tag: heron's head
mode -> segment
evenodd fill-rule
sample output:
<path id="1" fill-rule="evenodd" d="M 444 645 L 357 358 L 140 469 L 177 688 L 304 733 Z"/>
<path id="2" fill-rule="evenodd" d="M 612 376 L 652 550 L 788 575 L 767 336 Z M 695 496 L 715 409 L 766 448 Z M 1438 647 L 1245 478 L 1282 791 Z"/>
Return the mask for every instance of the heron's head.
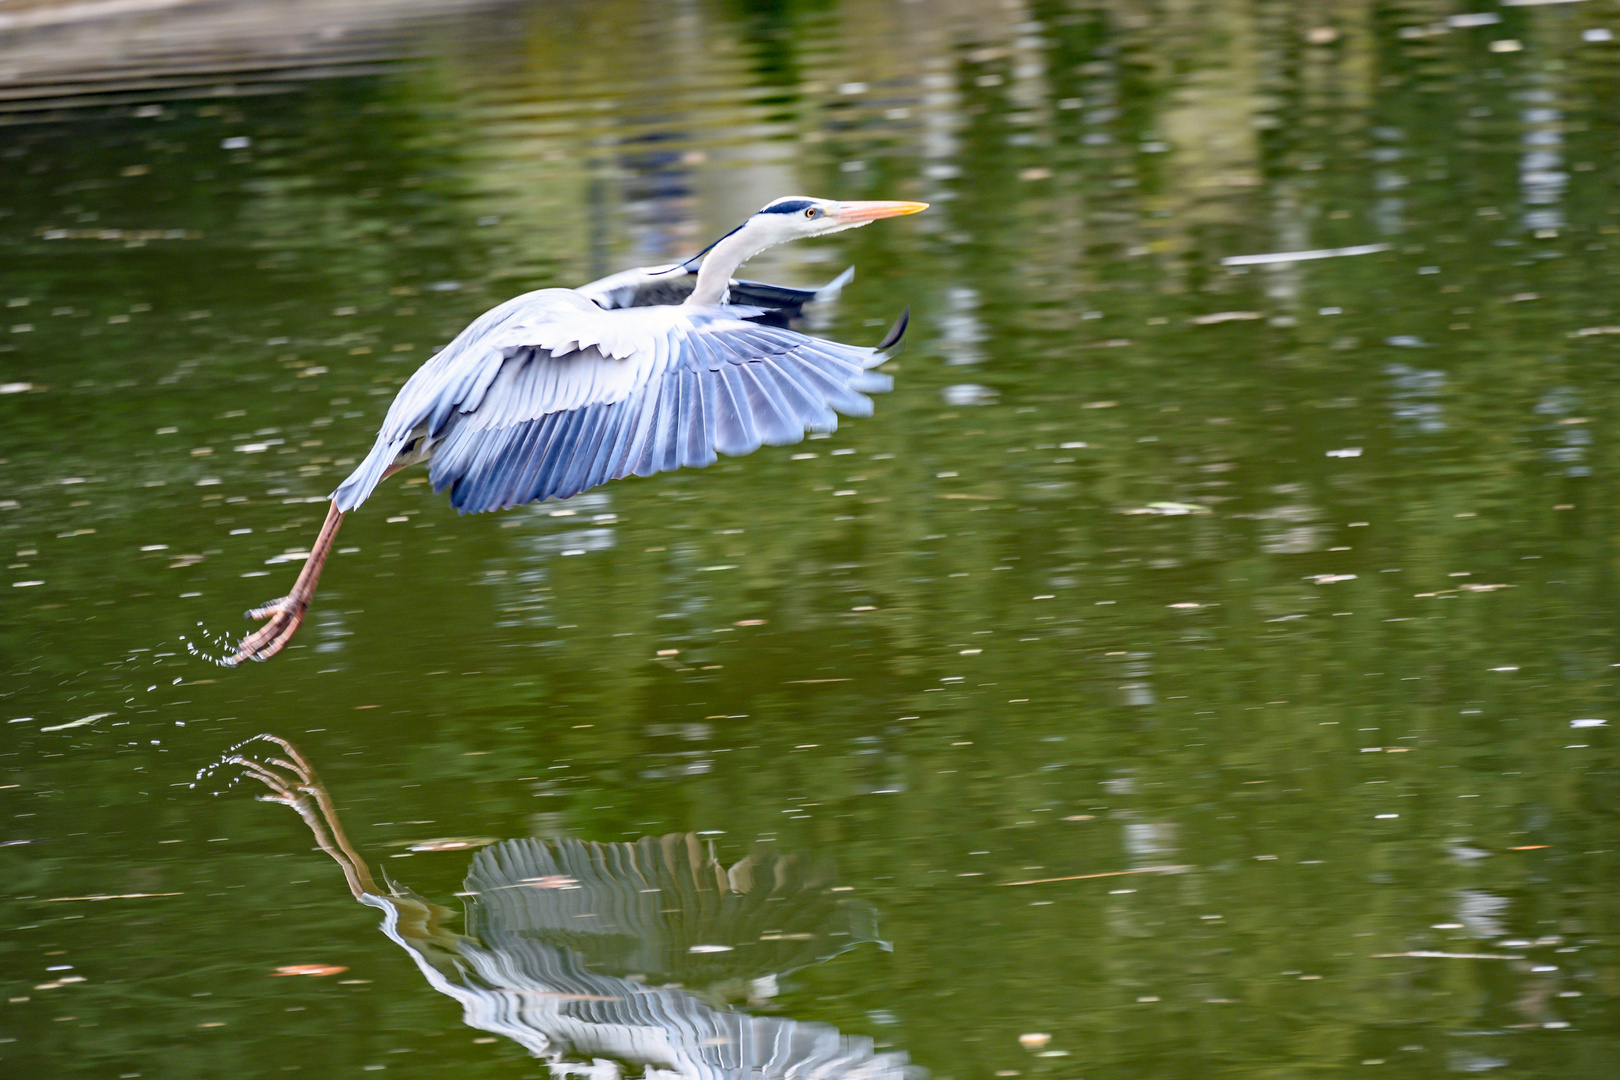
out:
<path id="1" fill-rule="evenodd" d="M 759 234 L 773 244 L 790 240 L 823 235 L 859 227 L 882 218 L 913 214 L 928 208 L 926 203 L 901 201 L 862 201 L 846 202 L 798 196 L 776 198 L 754 214 L 742 228 Z"/>
<path id="2" fill-rule="evenodd" d="M 688 273 L 701 263 L 703 275 L 686 303 L 697 305 L 718 303 L 724 294 L 725 283 L 738 266 L 763 250 L 787 241 L 823 235 L 858 227 L 881 218 L 917 213 L 927 208 L 927 203 L 895 201 L 868 201 L 844 202 L 789 195 L 773 200 L 736 228 L 681 265 Z"/>

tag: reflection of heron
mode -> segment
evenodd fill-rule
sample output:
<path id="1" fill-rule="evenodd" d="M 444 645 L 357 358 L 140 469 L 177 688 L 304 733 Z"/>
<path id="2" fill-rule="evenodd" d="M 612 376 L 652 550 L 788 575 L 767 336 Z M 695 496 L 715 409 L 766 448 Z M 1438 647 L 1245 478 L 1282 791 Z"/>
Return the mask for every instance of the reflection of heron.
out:
<path id="1" fill-rule="evenodd" d="M 334 493 L 327 517 L 291 593 L 247 614 L 270 621 L 245 638 L 228 663 L 269 658 L 282 649 L 300 625 L 344 514 L 365 500 L 381 480 L 408 465 L 428 460 L 434 490 L 449 489 L 452 504 L 464 512 L 507 508 L 538 500 L 565 498 L 612 479 L 711 464 L 718 453 L 737 455 L 802 440 L 805 430 L 833 430 L 837 412 L 870 415 L 869 393 L 890 389 L 888 377 L 869 372 L 904 333 L 904 316 L 876 348 L 848 346 L 802 335 L 782 325 L 815 292 L 733 284 L 730 276 L 745 260 L 778 243 L 858 227 L 880 218 L 919 212 L 926 204 L 910 202 L 845 202 L 792 197 L 775 200 L 700 254 L 702 258 L 659 271 L 630 271 L 578 289 L 543 289 L 514 298 L 483 314 L 408 380 L 389 409 L 372 451 Z"/>
<path id="2" fill-rule="evenodd" d="M 340 827 L 331 801 L 311 767 L 288 741 L 264 735 L 286 754 L 263 763 L 237 753 L 226 759 L 271 789 L 263 798 L 298 810 L 321 845 L 343 868 L 355 898 L 384 912 L 383 932 L 410 953 L 431 986 L 461 1002 L 468 1025 L 509 1036 L 549 1063 L 556 1078 L 582 1072 L 595 1080 L 617 1080 L 634 1066 L 649 1080 L 911 1080 L 915 1074 L 902 1053 L 878 1053 L 869 1039 L 845 1036 L 830 1026 L 734 1011 L 716 1000 L 736 992 L 764 998 L 774 994 L 775 978 L 876 939 L 870 909 L 835 895 L 829 869 L 805 857 L 751 856 L 725 868 L 689 833 L 615 844 L 533 839 L 507 841 L 481 851 L 472 862 L 462 895 L 469 897 L 465 935 L 442 925 L 454 912 L 402 890 L 382 891 Z"/>

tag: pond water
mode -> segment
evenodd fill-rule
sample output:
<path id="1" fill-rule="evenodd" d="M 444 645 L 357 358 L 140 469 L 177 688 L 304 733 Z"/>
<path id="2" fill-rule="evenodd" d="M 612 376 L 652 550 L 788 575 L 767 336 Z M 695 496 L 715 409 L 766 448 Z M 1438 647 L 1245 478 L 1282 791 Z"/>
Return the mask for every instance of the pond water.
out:
<path id="1" fill-rule="evenodd" d="M 1620 465 L 1620 24 L 1608 5 L 1180 5 L 614 1 L 610 3 L 306 5 L 303 22 L 213 26 L 184 6 L 145 21 L 117 63 L 95 37 L 22 39 L 0 107 L 0 665 L 1 1071 L 15 1077 L 526 1076 L 671 1064 L 541 1018 L 649 990 L 711 1050 L 746 1030 L 842 1047 L 817 1075 L 901 1075 L 904 1059 L 939 1080 L 1364 1075 L 1611 1076 L 1620 1045 L 1620 807 L 1615 489 Z M 809 329 L 867 345 L 909 304 L 912 333 L 874 414 L 821 438 L 502 513 L 459 517 L 415 469 L 390 481 L 347 522 L 306 626 L 281 657 L 231 670 L 215 663 L 245 628 L 239 613 L 289 586 L 335 486 L 366 451 L 396 387 L 473 316 L 511 294 L 692 253 L 777 194 L 928 200 L 928 213 L 771 251 L 747 275 L 802 285 L 859 272 Z M 593 842 L 600 858 L 678 848 L 700 869 L 836 866 L 775 898 L 802 920 L 747 922 L 739 886 L 708 924 L 670 908 L 597 937 L 547 928 L 597 896 L 567 866 Z M 320 775 L 349 840 L 378 881 L 362 906 L 306 828 L 237 765 L 197 774 L 261 732 L 289 740 Z M 515 940 L 584 966 L 499 1024 L 481 1011 Z M 762 955 L 759 940 L 835 941 Z"/>

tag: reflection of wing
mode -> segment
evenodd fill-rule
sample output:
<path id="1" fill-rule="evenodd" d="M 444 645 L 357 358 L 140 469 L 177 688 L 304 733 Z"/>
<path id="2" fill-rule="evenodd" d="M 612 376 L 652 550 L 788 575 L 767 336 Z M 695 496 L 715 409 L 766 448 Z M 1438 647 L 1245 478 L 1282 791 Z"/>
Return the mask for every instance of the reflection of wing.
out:
<path id="1" fill-rule="evenodd" d="M 844 1036 L 828 1025 L 757 1016 L 711 1006 L 683 989 L 591 971 L 581 955 L 560 942 L 592 937 L 561 932 L 563 920 L 605 919 L 634 953 L 630 940 L 643 931 L 654 934 L 653 954 L 667 956 L 689 926 L 739 943 L 763 924 L 758 910 L 796 907 L 803 895 L 822 896 L 801 862 L 774 858 L 744 861 L 728 871 L 701 857 L 690 837 L 670 837 L 627 844 L 588 844 L 572 841 L 510 841 L 479 853 L 468 876 L 470 938 L 440 931 L 432 907 L 413 897 L 364 895 L 362 901 L 385 912 L 384 933 L 411 952 L 432 986 L 462 1003 L 468 1025 L 510 1037 L 550 1062 L 555 1077 L 580 1072 L 613 1079 L 639 1068 L 648 1080 L 911 1080 L 915 1075 L 902 1053 L 878 1053 L 868 1038 Z M 830 902 L 821 906 L 824 916 L 841 914 Z M 814 926 L 815 918 L 806 913 L 796 925 Z"/>
<path id="2" fill-rule="evenodd" d="M 515 840 L 481 851 L 469 871 L 466 889 L 477 894 L 476 919 L 512 933 L 561 945 L 578 953 L 593 970 L 700 986 L 725 978 L 754 978 L 797 970 L 878 938 L 871 908 L 828 891 L 834 883 L 830 867 L 803 856 L 750 856 L 727 868 L 704 854 L 697 836 L 674 834 L 630 843 L 589 843 L 573 840 Z"/>

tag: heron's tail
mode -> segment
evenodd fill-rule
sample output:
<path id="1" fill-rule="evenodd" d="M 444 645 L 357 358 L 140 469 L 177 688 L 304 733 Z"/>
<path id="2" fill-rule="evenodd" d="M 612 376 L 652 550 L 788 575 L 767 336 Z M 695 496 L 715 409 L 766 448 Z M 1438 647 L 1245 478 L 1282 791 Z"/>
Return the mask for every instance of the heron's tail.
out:
<path id="1" fill-rule="evenodd" d="M 331 495 L 331 499 L 341 511 L 346 513 L 364 502 L 386 475 L 397 454 L 397 448 L 380 437 L 368 455 Z"/>

